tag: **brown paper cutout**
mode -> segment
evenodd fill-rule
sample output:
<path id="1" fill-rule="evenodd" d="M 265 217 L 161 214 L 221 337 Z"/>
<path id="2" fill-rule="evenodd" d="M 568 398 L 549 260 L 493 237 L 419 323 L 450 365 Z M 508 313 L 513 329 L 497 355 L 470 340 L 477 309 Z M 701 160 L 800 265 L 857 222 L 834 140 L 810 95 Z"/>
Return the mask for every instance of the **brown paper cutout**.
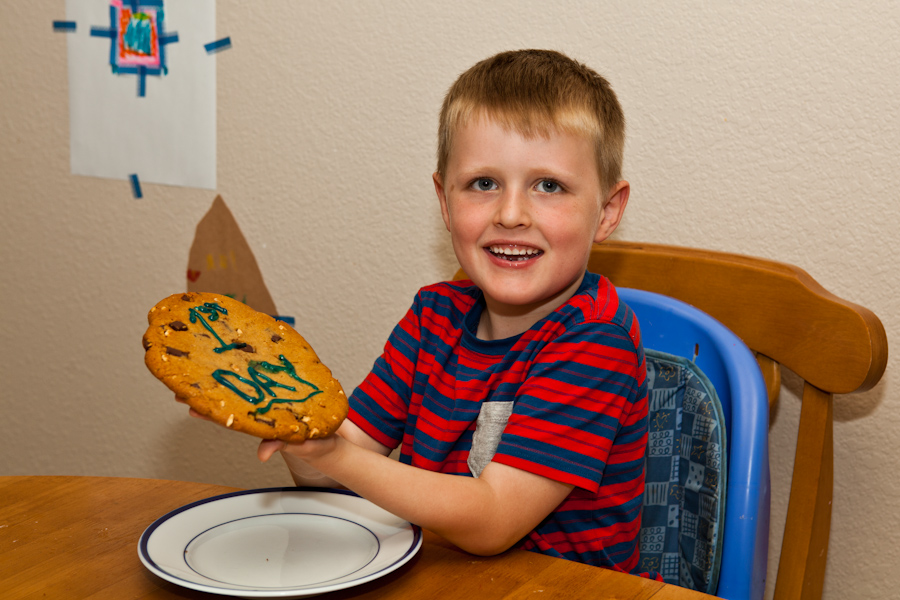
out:
<path id="1" fill-rule="evenodd" d="M 273 316 L 278 314 L 273 300 L 266 286 L 255 258 L 233 215 L 219 194 L 215 199 L 210 209 L 197 225 L 195 237 L 189 255 L 187 275 L 187 292 L 209 292 L 226 295 L 245 303 L 256 310 Z"/>

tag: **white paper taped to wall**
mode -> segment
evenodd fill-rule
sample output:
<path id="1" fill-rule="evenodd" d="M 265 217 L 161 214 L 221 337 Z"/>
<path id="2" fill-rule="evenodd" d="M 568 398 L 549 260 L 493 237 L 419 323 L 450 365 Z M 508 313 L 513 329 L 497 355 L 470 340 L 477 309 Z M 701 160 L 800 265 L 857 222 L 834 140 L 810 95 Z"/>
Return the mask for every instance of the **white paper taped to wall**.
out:
<path id="1" fill-rule="evenodd" d="M 77 34 L 67 35 L 70 114 L 70 155 L 73 174 L 126 180 L 136 173 L 142 183 L 155 183 L 212 189 L 216 189 L 216 59 L 204 46 L 215 39 L 215 0 L 66 0 L 67 21 L 78 23 Z"/>

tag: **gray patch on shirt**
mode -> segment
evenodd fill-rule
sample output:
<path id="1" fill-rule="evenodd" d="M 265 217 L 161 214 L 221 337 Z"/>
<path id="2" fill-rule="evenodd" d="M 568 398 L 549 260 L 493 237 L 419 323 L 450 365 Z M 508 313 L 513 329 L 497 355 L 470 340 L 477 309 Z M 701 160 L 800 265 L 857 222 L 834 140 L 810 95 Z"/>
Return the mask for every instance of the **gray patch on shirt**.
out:
<path id="1" fill-rule="evenodd" d="M 472 445 L 467 462 L 471 473 L 477 478 L 492 459 L 495 453 L 509 417 L 513 410 L 514 402 L 510 401 L 503 402 L 484 402 L 480 410 L 472 440 Z"/>

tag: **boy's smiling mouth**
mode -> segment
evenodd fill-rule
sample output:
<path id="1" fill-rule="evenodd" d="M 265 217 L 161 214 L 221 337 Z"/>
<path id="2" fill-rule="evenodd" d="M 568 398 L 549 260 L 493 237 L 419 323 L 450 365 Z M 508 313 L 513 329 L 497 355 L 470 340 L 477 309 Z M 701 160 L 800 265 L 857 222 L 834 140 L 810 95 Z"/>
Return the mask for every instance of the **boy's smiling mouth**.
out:
<path id="1" fill-rule="evenodd" d="M 511 262 L 519 262 L 533 259 L 543 254 L 543 251 L 532 247 L 523 247 L 512 245 L 491 245 L 485 249 L 494 257 Z"/>

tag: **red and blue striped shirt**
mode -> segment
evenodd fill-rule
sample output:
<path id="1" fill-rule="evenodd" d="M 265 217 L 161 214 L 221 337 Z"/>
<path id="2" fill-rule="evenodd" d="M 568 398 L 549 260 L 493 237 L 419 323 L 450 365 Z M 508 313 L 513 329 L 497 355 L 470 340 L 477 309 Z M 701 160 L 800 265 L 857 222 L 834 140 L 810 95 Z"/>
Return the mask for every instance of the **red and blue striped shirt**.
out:
<path id="1" fill-rule="evenodd" d="M 502 431 L 491 460 L 575 486 L 572 492 L 547 518 L 518 544 L 521 548 L 626 572 L 638 569 L 638 540 L 644 481 L 644 464 L 648 430 L 646 368 L 637 320 L 606 278 L 587 272 L 578 291 L 570 300 L 522 334 L 505 340 L 483 341 L 475 335 L 484 304 L 480 290 L 468 281 L 439 283 L 420 290 L 405 317 L 395 328 L 372 371 L 350 397 L 350 420 L 390 449 L 401 445 L 400 461 L 434 471 L 472 477 L 473 438 L 479 445 L 477 431 L 492 429 L 484 417 L 507 419 L 492 428 Z"/>

